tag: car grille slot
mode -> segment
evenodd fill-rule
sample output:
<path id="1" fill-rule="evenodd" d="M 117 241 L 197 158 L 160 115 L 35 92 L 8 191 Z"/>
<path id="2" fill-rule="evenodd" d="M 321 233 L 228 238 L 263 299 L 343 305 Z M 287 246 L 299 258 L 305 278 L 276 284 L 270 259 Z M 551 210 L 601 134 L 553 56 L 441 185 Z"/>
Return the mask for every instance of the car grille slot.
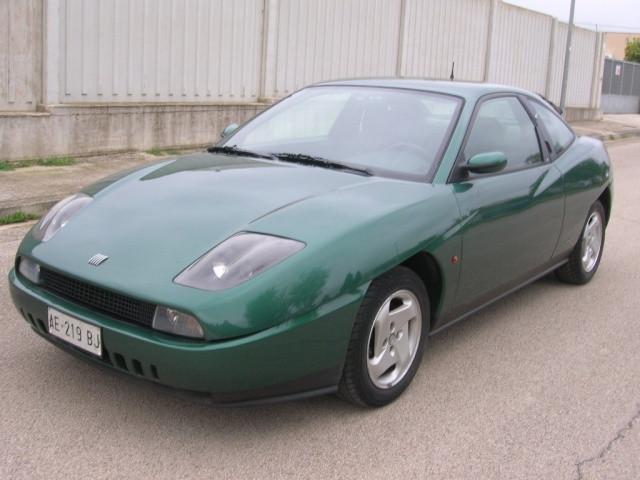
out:
<path id="1" fill-rule="evenodd" d="M 40 272 L 41 283 L 44 289 L 58 296 L 107 315 L 127 322 L 151 326 L 153 321 L 156 305 L 138 300 L 71 278 L 43 267 Z"/>

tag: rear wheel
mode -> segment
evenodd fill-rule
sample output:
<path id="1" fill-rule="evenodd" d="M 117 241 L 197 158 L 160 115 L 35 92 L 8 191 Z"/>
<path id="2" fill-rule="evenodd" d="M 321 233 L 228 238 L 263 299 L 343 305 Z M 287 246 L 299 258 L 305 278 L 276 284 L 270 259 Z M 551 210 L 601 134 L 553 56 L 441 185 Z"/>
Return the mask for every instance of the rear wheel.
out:
<path id="1" fill-rule="evenodd" d="M 412 271 L 405 267 L 397 267 L 372 282 L 358 313 L 353 329 L 342 378 L 339 387 L 339 394 L 348 401 L 365 406 L 383 406 L 395 400 L 406 388 L 413 378 L 419 365 L 427 337 L 429 322 L 429 302 L 426 290 L 420 278 Z"/>
<path id="2" fill-rule="evenodd" d="M 593 277 L 598 269 L 602 254 L 605 238 L 605 211 L 600 201 L 597 201 L 591 208 L 589 212 L 580 238 L 569 258 L 568 262 L 556 270 L 556 275 L 558 279 L 564 282 L 574 284 L 584 284 L 590 281 Z"/>

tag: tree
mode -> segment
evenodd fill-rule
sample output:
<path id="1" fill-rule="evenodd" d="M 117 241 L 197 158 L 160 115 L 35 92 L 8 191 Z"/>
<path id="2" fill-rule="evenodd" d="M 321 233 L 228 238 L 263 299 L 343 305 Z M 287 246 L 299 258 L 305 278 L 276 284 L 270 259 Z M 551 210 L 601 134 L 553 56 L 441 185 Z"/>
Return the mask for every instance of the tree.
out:
<path id="1" fill-rule="evenodd" d="M 628 40 L 625 49 L 625 60 L 627 61 L 640 63 L 640 38 L 633 38 L 635 39 Z"/>

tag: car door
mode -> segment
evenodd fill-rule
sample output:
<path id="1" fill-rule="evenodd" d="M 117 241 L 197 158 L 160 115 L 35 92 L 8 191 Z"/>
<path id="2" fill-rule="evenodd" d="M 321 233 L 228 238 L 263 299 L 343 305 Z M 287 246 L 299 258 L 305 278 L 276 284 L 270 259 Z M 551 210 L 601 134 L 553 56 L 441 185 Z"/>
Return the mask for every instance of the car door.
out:
<path id="1" fill-rule="evenodd" d="M 461 214 L 461 232 L 463 243 L 460 277 L 456 298 L 456 303 L 461 312 L 467 312 L 518 286 L 548 268 L 561 230 L 564 211 L 562 176 L 559 170 L 551 163 L 548 150 L 543 145 L 542 137 L 522 99 L 516 95 L 494 95 L 482 99 L 476 107 L 473 118 L 451 179 Z M 507 166 L 497 173 L 473 174 L 465 169 L 466 162 L 475 155 L 490 152 L 503 152 L 507 158 Z"/>

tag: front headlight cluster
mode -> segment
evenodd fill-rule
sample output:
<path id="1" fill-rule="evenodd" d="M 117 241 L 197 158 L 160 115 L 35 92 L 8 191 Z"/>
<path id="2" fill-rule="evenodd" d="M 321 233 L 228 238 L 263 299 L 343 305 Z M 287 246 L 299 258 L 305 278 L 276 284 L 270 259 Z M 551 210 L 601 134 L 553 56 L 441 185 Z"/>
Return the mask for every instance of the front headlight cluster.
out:
<path id="1" fill-rule="evenodd" d="M 66 198 L 55 204 L 43 218 L 36 225 L 33 230 L 33 234 L 34 238 L 40 241 L 45 242 L 51 238 L 68 223 L 71 218 L 87 205 L 93 201 L 93 198 L 83 193 L 77 193 Z"/>
<path id="2" fill-rule="evenodd" d="M 295 240 L 263 234 L 244 232 L 232 236 L 208 252 L 177 276 L 174 281 L 181 285 L 211 291 L 219 291 L 239 285 L 304 248 L 305 244 Z"/>
<path id="3" fill-rule="evenodd" d="M 241 232 L 227 239 L 206 253 L 174 278 L 174 282 L 181 285 L 214 292 L 231 288 L 249 280 L 269 268 L 275 265 L 304 248 L 306 243 L 295 240 L 271 235 L 247 232 Z M 78 193 L 64 199 L 55 205 L 51 209 L 34 227 L 32 231 L 33 238 L 45 243 L 68 223 L 72 217 L 91 202 L 93 198 L 83 193 Z M 156 330 L 191 338 L 204 338 L 204 331 L 198 320 L 193 316 L 168 307 L 157 306 L 153 320 L 152 327 Z M 18 270 L 23 277 L 36 284 L 40 283 L 40 265 L 27 257 L 20 257 L 18 261 Z"/>

